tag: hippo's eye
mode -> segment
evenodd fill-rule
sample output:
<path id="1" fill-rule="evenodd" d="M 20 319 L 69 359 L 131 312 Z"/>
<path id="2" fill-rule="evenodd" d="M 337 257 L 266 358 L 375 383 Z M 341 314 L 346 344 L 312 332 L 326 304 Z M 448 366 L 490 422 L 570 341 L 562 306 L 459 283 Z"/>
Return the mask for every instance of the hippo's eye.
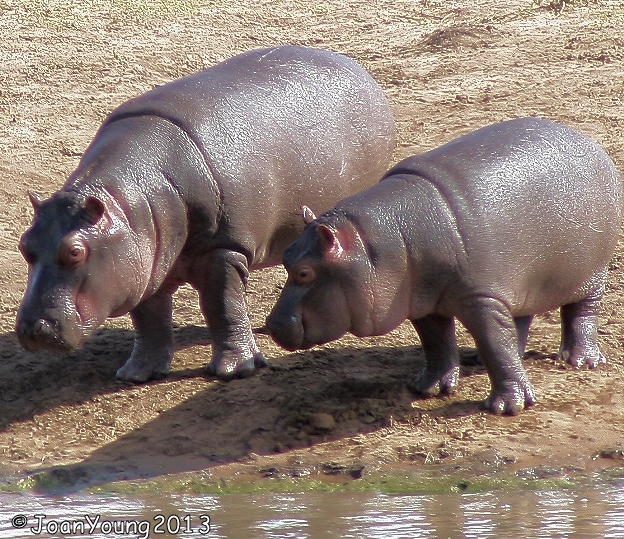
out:
<path id="1" fill-rule="evenodd" d="M 294 279 L 297 284 L 301 286 L 306 286 L 310 284 L 315 280 L 316 276 L 315 271 L 311 267 L 307 266 L 301 266 L 295 269 L 294 275 Z"/>
<path id="2" fill-rule="evenodd" d="M 74 268 L 82 264 L 87 259 L 87 248 L 85 244 L 79 241 L 75 241 L 65 245 L 60 255 L 60 260 L 63 265 L 69 268 Z"/>

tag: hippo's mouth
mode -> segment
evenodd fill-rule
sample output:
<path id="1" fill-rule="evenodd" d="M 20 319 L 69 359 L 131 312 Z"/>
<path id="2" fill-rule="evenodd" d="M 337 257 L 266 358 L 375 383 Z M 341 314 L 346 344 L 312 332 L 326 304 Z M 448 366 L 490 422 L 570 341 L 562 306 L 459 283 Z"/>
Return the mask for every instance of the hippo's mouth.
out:
<path id="1" fill-rule="evenodd" d="M 287 351 L 292 352 L 311 348 L 314 345 L 303 340 L 299 340 L 295 339 L 290 336 L 281 335 L 277 335 L 271 334 L 271 336 L 276 343 Z"/>
<path id="2" fill-rule="evenodd" d="M 41 350 L 47 350 L 60 353 L 67 353 L 79 347 L 80 343 L 73 343 L 64 337 L 56 324 L 48 320 L 43 319 L 39 319 L 32 322 L 22 320 L 18 321 L 16 332 L 21 346 L 26 350 L 30 352 L 35 352 Z"/>

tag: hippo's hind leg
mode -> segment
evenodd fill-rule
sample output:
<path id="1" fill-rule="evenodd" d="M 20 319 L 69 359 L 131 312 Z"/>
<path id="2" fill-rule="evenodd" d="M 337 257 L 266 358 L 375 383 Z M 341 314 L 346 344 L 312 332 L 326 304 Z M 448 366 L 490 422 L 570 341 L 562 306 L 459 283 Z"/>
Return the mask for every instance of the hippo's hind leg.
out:
<path id="1" fill-rule="evenodd" d="M 528 331 L 527 320 L 512 317 L 509 307 L 502 301 L 496 298 L 487 296 L 480 296 L 471 299 L 462 311 L 460 319 L 475 340 L 480 357 L 487 369 L 492 387 L 491 392 L 485 403 L 486 408 L 496 414 L 516 414 L 535 403 L 535 395 L 520 359 L 519 350 L 519 340 L 524 338 L 524 332 Z"/>
<path id="2" fill-rule="evenodd" d="M 425 369 L 415 377 L 409 387 L 416 392 L 424 395 L 449 394 L 455 389 L 459 378 L 459 359 L 455 335 L 454 318 L 435 315 L 430 315 L 412 322 L 418 333 L 424 350 L 426 363 Z"/>
<path id="3" fill-rule="evenodd" d="M 245 377 L 254 373 L 256 367 L 263 367 L 267 365 L 267 361 L 257 348 L 253 335 L 245 303 L 245 293 L 248 274 L 247 258 L 239 252 L 224 249 L 213 250 L 204 258 L 203 275 L 194 269 L 193 283 L 199 291 L 201 307 L 211 331 L 213 352 L 212 359 L 207 366 L 208 372 L 222 379 L 227 380 L 237 377 Z"/>
<path id="4" fill-rule="evenodd" d="M 174 350 L 172 320 L 172 299 L 171 292 L 160 291 L 138 304 L 130 313 L 136 330 L 134 347 L 129 360 L 115 373 L 118 379 L 134 382 L 143 382 L 164 377 L 169 371 Z"/>
<path id="5" fill-rule="evenodd" d="M 597 339 L 598 314 L 602 293 L 602 284 L 597 291 L 581 301 L 561 306 L 562 339 L 558 357 L 576 368 L 585 364 L 592 368 L 596 368 L 602 363 L 606 363 L 606 359 L 599 350 Z"/>

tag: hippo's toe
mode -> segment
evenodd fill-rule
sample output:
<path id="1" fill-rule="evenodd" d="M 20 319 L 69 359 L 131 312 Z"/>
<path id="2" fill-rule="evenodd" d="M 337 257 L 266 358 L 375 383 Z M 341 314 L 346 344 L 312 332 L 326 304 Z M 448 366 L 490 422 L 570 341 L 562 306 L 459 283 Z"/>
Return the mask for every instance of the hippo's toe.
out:
<path id="1" fill-rule="evenodd" d="M 229 381 L 235 378 L 246 378 L 253 375 L 258 368 L 262 368 L 268 365 L 266 358 L 259 351 L 251 358 L 243 360 L 238 356 L 234 355 L 224 354 L 220 357 L 218 361 L 213 360 L 205 367 L 208 374 L 216 377 L 224 381 Z"/>
<path id="2" fill-rule="evenodd" d="M 558 358 L 576 368 L 586 365 L 591 369 L 594 369 L 598 367 L 602 364 L 606 364 L 608 359 L 596 348 L 595 350 L 591 350 L 578 352 L 566 350 L 561 350 L 558 355 Z"/>
<path id="3" fill-rule="evenodd" d="M 525 379 L 521 380 L 514 380 L 506 381 L 501 387 L 493 388 L 488 398 L 485 402 L 485 408 L 496 415 L 516 415 L 525 409 L 535 404 L 536 400 L 535 393 L 530 383 Z"/>
<path id="4" fill-rule="evenodd" d="M 455 389 L 458 383 L 459 377 L 459 367 L 453 367 L 447 372 L 432 371 L 426 368 L 422 372 L 415 376 L 411 383 L 408 384 L 408 388 L 413 392 L 419 395 L 425 396 L 446 395 L 451 394 Z"/>
<path id="5" fill-rule="evenodd" d="M 130 365 L 127 363 L 116 372 L 116 379 L 133 383 L 143 383 L 152 380 L 159 380 L 165 378 L 170 370 L 166 369 L 153 370 L 152 368 L 136 368 L 136 365 Z"/>

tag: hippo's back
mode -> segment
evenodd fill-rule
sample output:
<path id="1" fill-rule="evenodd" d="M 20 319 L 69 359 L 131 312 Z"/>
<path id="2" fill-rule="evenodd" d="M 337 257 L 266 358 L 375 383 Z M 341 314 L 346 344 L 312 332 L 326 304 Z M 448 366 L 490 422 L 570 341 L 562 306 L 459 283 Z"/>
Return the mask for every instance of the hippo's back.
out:
<path id="1" fill-rule="evenodd" d="M 190 75 L 156 88 L 119 106 L 108 118 L 104 125 L 129 116 L 151 115 L 165 118 L 183 129 L 196 143 L 221 181 L 241 182 L 241 174 L 249 174 L 249 168 L 276 167 L 278 161 L 289 161 L 285 156 L 299 156 L 294 165 L 300 162 L 307 177 L 314 173 L 310 164 L 334 155 L 342 166 L 350 166 L 344 154 L 380 172 L 371 184 L 378 180 L 388 167 L 395 142 L 395 125 L 389 105 L 381 89 L 367 72 L 345 56 L 325 50 L 292 46 L 283 46 L 244 53 L 198 73 Z M 329 178 L 333 175 L 326 169 L 324 175 Z"/>
<path id="2" fill-rule="evenodd" d="M 386 101 L 381 89 L 367 72 L 345 56 L 325 50 L 292 46 L 255 50 L 236 56 L 205 70 L 162 85 L 122 104 L 107 119 L 105 124 L 127 116 L 154 115 L 169 119 L 198 138 L 199 143 L 210 141 L 209 126 L 233 134 L 240 127 L 250 127 L 264 115 L 265 122 L 278 128 L 285 121 L 292 122 L 292 113 L 301 116 L 309 115 L 301 126 L 311 127 L 328 115 L 328 110 L 359 99 L 362 105 L 370 105 L 372 114 L 386 134 L 394 134 L 394 123 L 385 110 L 374 111 L 373 106 Z M 351 119 L 360 126 L 368 121 L 364 118 L 358 118 L 355 110 Z M 253 115 L 246 124 L 244 113 Z M 208 145 L 204 150 L 210 152 Z"/>
<path id="3" fill-rule="evenodd" d="M 545 120 L 534 118 L 523 118 L 497 124 L 480 129 L 433 150 L 404 160 L 389 171 L 385 177 L 403 172 L 420 176 L 434 183 L 450 202 L 456 214 L 468 222 L 474 219 L 499 225 L 511 218 L 516 219 L 520 213 L 526 215 L 534 208 L 549 208 L 557 214 L 585 213 L 592 210 L 610 220 L 615 212 L 619 215 L 621 184 L 614 165 L 603 149 L 587 137 L 568 127 Z"/>
<path id="4" fill-rule="evenodd" d="M 381 89 L 367 72 L 348 58 L 330 51 L 292 46 L 285 46 L 244 53 L 206 70 L 154 89 L 122 105 L 111 114 L 103 127 L 120 119 L 137 116 L 154 116 L 163 118 L 179 127 L 199 148 L 221 192 L 224 215 L 228 223 L 228 241 L 251 253 L 254 266 L 278 263 L 284 246 L 295 238 L 302 228 L 298 209 L 303 203 L 320 212 L 327 210 L 341 198 L 375 184 L 390 165 L 395 144 L 395 127 L 392 112 Z M 191 200 L 198 189 L 185 178 L 174 178 L 180 191 Z M 259 217 L 250 224 L 250 216 Z"/>
<path id="5" fill-rule="evenodd" d="M 523 118 L 486 127 L 424 154 L 406 159 L 388 172 L 387 176 L 404 173 L 432 183 L 448 203 L 463 243 L 467 277 L 486 294 L 491 293 L 503 297 L 517 313 L 546 309 L 575 300 L 599 279 L 611 257 L 618 239 L 621 216 L 621 181 L 611 159 L 597 144 L 573 129 L 543 119 Z"/>

